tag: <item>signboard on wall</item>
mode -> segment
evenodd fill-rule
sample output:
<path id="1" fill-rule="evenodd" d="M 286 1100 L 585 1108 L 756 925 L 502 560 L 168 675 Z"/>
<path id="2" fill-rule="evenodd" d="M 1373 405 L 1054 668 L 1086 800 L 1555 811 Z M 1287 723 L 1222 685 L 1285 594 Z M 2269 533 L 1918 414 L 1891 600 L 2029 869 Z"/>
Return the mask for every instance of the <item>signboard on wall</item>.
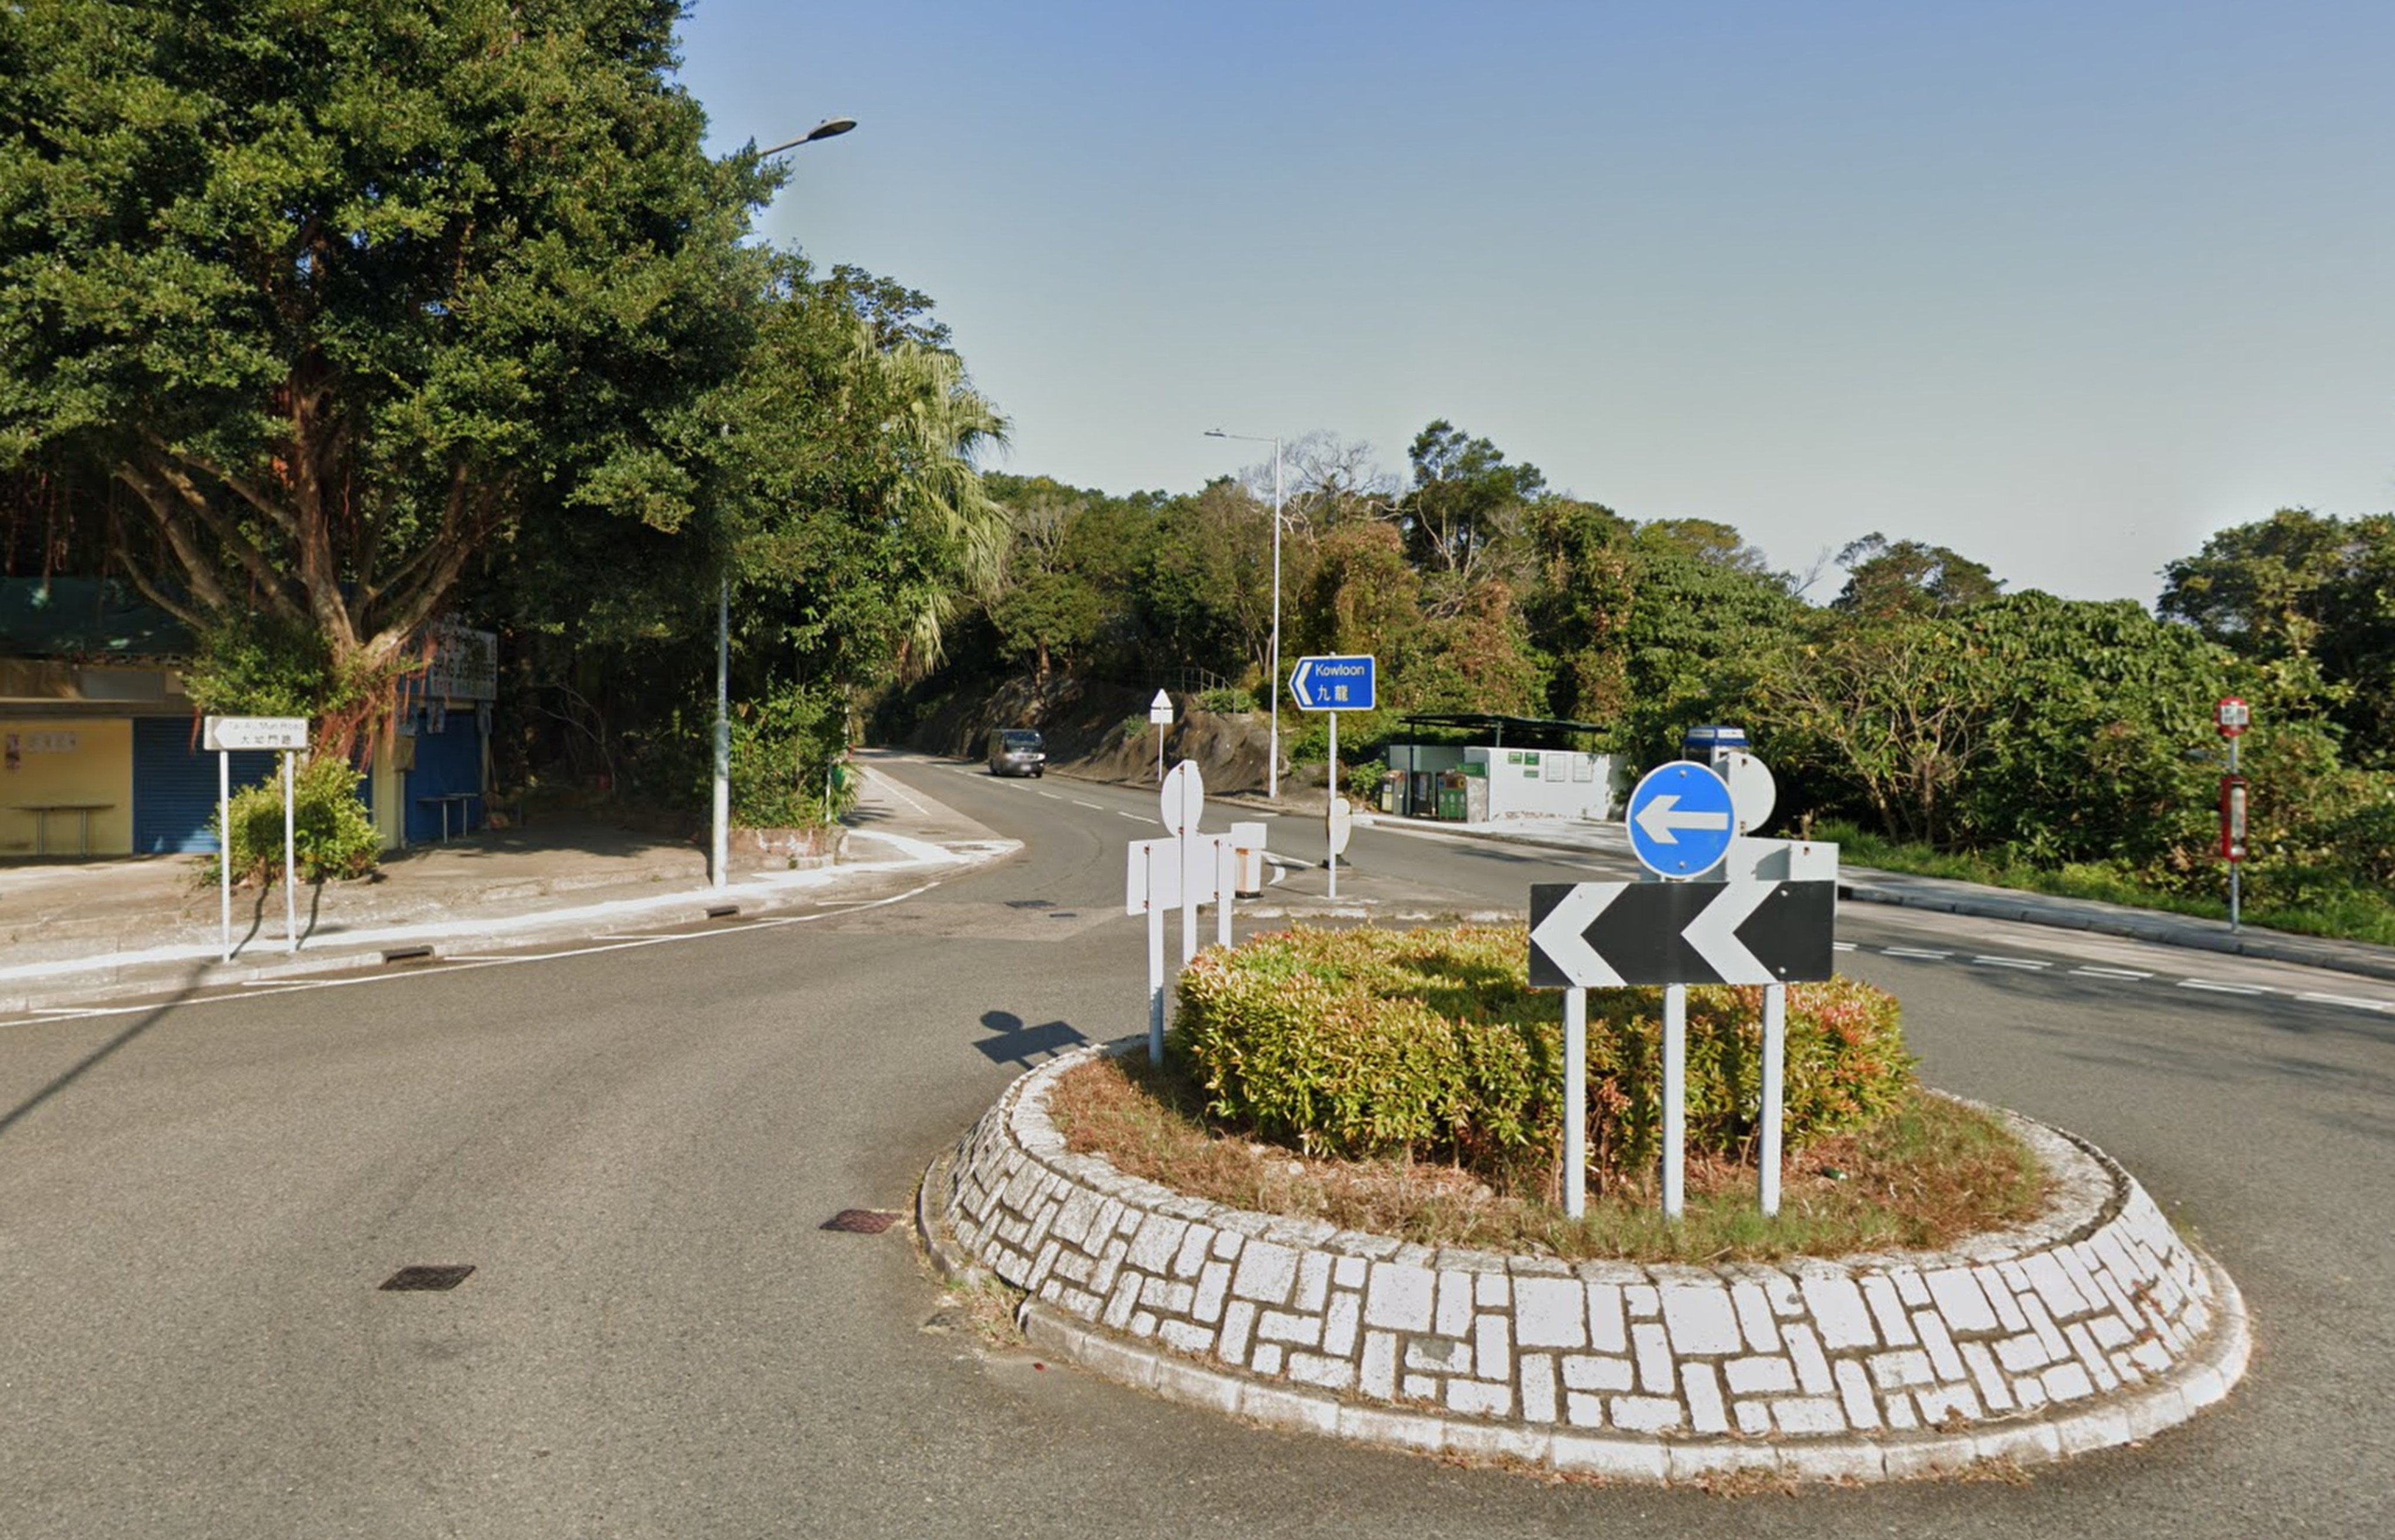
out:
<path id="1" fill-rule="evenodd" d="M 419 697 L 437 701 L 447 699 L 484 701 L 496 698 L 497 639 L 495 632 L 442 624 L 430 629 L 426 635 L 433 649 L 429 668 L 417 688 Z"/>

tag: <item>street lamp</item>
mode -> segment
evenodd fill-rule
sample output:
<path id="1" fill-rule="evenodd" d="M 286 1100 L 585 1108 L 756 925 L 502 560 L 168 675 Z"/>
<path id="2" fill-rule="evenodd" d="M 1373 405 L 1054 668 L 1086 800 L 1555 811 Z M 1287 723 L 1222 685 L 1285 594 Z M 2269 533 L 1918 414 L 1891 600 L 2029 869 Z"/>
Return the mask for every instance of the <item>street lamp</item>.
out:
<path id="1" fill-rule="evenodd" d="M 729 564 L 727 559 L 720 578 L 716 706 L 713 740 L 712 817 L 710 850 L 710 888 L 721 890 L 727 884 L 730 797 L 730 737 L 728 687 L 729 631 L 728 627 Z M 845 134 L 857 126 L 853 119 L 831 116 L 802 136 L 757 153 L 761 160 L 816 141 Z"/>
<path id="2" fill-rule="evenodd" d="M 1271 443 L 1274 450 L 1273 566 L 1272 619 L 1267 692 L 1270 703 L 1271 718 L 1268 760 L 1268 800 L 1277 801 L 1278 750 L 1278 683 L 1280 648 L 1282 496 L 1282 440 L 1277 436 L 1268 437 L 1231 434 L 1218 428 L 1205 431 L 1205 436 L 1246 442 Z"/>

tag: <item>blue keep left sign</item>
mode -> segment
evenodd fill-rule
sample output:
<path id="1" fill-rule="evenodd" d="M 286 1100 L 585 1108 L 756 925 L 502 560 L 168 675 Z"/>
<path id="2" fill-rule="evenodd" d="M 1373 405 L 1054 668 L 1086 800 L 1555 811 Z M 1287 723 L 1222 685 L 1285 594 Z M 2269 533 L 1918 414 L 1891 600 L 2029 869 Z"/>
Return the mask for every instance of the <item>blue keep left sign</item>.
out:
<path id="1" fill-rule="evenodd" d="M 1374 709 L 1376 660 L 1372 656 L 1335 656 L 1301 657 L 1291 673 L 1290 689 L 1297 705 L 1303 710 L 1369 710 Z"/>
<path id="2" fill-rule="evenodd" d="M 1735 831 L 1734 805 L 1727 783 L 1708 765 L 1681 760 L 1661 765 L 1648 772 L 1634 789 L 1624 812 L 1634 854 L 1647 869 L 1665 878 L 1689 878 L 1706 873 L 1725 858 Z"/>

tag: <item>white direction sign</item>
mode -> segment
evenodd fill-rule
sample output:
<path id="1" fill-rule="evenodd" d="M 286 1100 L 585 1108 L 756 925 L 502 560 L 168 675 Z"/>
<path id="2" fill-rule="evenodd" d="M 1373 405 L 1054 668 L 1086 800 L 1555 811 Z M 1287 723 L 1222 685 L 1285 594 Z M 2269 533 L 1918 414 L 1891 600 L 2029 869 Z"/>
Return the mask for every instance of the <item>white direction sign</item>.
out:
<path id="1" fill-rule="evenodd" d="M 1129 845 L 1125 913 L 1131 915 L 1220 902 L 1221 835 L 1198 835 L 1184 843 L 1193 859 L 1184 870 L 1183 839 L 1173 838 L 1131 842 Z"/>
<path id="2" fill-rule="evenodd" d="M 298 750 L 307 748 L 309 722 L 304 718 L 218 716 L 210 715 L 204 719 L 204 749 L 208 751 L 271 750 Z"/>
<path id="3" fill-rule="evenodd" d="M 1767 766 L 1753 754 L 1740 750 L 1726 750 L 1716 755 L 1711 766 L 1728 787 L 1737 832 L 1750 834 L 1766 823 L 1776 804 L 1776 781 Z"/>
<path id="4" fill-rule="evenodd" d="M 1302 710 L 1329 711 L 1369 710 L 1376 708 L 1376 658 L 1368 655 L 1310 657 L 1301 658 L 1291 672 L 1290 686 L 1294 700 Z"/>
<path id="5" fill-rule="evenodd" d="M 1195 763 L 1184 760 L 1174 766 L 1163 780 L 1160 802 L 1162 822 L 1167 830 L 1176 834 L 1196 835 L 1203 816 L 1205 792 L 1201 776 Z"/>

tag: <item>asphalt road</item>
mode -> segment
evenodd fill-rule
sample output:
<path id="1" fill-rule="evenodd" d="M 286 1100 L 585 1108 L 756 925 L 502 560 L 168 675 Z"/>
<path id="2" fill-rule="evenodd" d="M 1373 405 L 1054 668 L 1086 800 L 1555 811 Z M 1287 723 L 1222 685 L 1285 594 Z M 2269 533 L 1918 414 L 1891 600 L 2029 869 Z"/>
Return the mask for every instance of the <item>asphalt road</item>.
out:
<path id="1" fill-rule="evenodd" d="M 1586 1487 L 1242 1427 L 973 1340 L 897 1228 L 878 1236 L 823 1229 L 843 1209 L 903 1210 L 920 1173 L 1026 1063 L 1073 1042 L 1141 1031 L 1145 946 L 1120 910 L 1122 849 L 1154 796 L 1052 779 L 999 783 L 924 764 L 901 778 L 1026 846 L 1011 860 L 891 903 L 555 956 L 7 1028 L 0 1080 L 0 1535 L 1186 1535 L 1976 1534 L 2381 1534 L 2395 1478 L 2382 1427 L 2395 1377 L 2395 1179 L 2387 1016 L 2299 994 L 2387 998 L 2388 986 L 2000 925 L 1847 908 L 1843 966 L 1898 991 L 1929 1080 L 2071 1127 L 2121 1158 L 2241 1282 L 2256 1320 L 2256 1362 L 2229 1403 L 2152 1443 L 2003 1481 L 1743 1496 Z M 1341 896 L 1382 914 L 1521 908 L 1528 885 L 1608 864 L 1359 829 Z M 454 1292 L 381 1291 L 396 1268 L 472 1263 Z M 1293 868 L 1259 908 L 1303 911 L 1320 893 L 1321 871 Z M 1305 857 L 1319 834 L 1287 818 L 1273 843 Z"/>

